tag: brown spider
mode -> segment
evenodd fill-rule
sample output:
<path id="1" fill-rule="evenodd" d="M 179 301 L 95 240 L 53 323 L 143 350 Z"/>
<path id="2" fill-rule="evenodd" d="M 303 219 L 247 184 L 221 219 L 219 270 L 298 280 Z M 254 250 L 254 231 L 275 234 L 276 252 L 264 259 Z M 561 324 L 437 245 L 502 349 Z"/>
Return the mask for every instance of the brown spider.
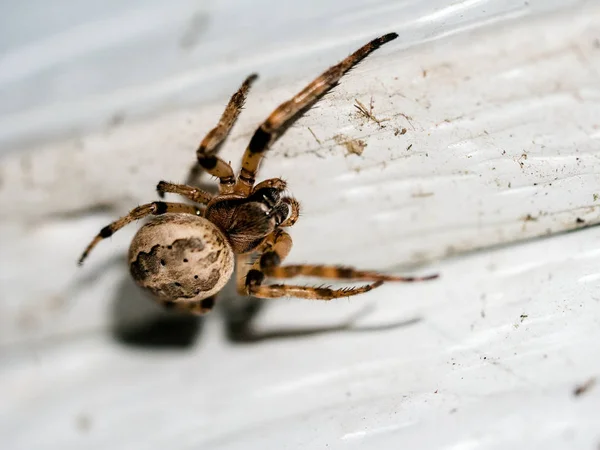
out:
<path id="1" fill-rule="evenodd" d="M 167 192 L 181 195 L 203 206 L 157 201 L 137 207 L 127 215 L 103 228 L 87 247 L 79 260 L 80 265 L 96 244 L 131 222 L 152 215 L 158 216 L 138 230 L 130 246 L 128 257 L 131 275 L 139 286 L 149 290 L 162 305 L 200 314 L 210 311 L 214 305 L 214 298 L 230 278 L 237 260 L 237 288 L 240 294 L 264 298 L 293 297 L 324 300 L 351 296 L 369 291 L 388 281 L 408 282 L 430 280 L 438 276 L 414 277 L 393 276 L 346 267 L 319 265 L 280 265 L 292 248 L 291 236 L 283 230 L 298 220 L 300 207 L 294 198 L 282 195 L 287 183 L 277 178 L 269 179 L 254 185 L 258 167 L 263 155 L 288 126 L 299 117 L 337 83 L 344 74 L 380 46 L 396 38 L 398 34 L 390 33 L 369 42 L 338 64 L 331 67 L 290 100 L 280 105 L 255 132 L 243 156 L 241 169 L 237 179 L 230 165 L 216 155 L 218 149 L 229 133 L 241 110 L 250 87 L 257 75 L 250 75 L 230 100 L 217 126 L 208 133 L 197 150 L 198 165 L 212 176 L 219 178 L 219 194 L 214 196 L 195 187 L 160 181 L 156 187 L 160 196 Z M 338 289 L 281 284 L 262 284 L 266 276 L 283 279 L 298 275 L 373 282 L 362 286 Z M 261 256 L 252 262 L 253 255 Z"/>

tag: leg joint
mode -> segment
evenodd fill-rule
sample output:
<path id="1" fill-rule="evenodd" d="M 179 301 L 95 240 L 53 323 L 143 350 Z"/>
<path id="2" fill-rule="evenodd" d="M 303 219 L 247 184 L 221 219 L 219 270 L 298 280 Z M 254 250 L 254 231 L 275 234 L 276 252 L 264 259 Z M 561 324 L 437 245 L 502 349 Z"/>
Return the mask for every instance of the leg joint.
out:
<path id="1" fill-rule="evenodd" d="M 261 285 L 264 280 L 265 276 L 261 271 L 254 269 L 250 269 L 252 270 L 249 270 L 246 276 L 246 286 L 248 287 L 257 286 Z"/>
<path id="2" fill-rule="evenodd" d="M 260 265 L 261 269 L 267 270 L 280 265 L 281 263 L 281 258 L 275 251 L 269 251 L 262 254 L 260 260 Z"/>

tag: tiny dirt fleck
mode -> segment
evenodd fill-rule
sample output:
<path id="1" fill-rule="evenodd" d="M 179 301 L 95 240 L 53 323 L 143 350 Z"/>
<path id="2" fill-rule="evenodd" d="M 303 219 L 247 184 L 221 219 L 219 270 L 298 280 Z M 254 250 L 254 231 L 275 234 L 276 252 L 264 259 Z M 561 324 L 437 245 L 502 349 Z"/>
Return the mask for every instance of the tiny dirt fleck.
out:
<path id="1" fill-rule="evenodd" d="M 202 36 L 208 28 L 209 24 L 209 16 L 205 11 L 200 11 L 193 14 L 179 41 L 179 47 L 186 51 L 192 50 L 199 42 Z"/>
<path id="2" fill-rule="evenodd" d="M 363 140 L 357 139 L 351 139 L 347 137 L 340 134 L 333 137 L 334 141 L 338 144 L 344 146 L 349 154 L 363 155 L 362 154 L 367 145 Z"/>
<path id="3" fill-rule="evenodd" d="M 383 122 L 391 120 L 388 118 L 383 119 L 379 119 L 373 114 L 374 104 L 373 98 L 371 97 L 369 105 L 369 109 L 357 99 L 355 99 L 355 107 L 358 111 L 359 115 L 366 118 L 366 119 L 371 120 L 377 124 L 381 129 L 386 127 L 381 123 Z"/>
<path id="4" fill-rule="evenodd" d="M 577 397 L 582 395 L 589 391 L 595 384 L 596 382 L 596 378 L 592 377 L 583 383 L 577 386 L 576 387 L 573 392 L 573 395 Z"/>
<path id="5" fill-rule="evenodd" d="M 92 421 L 90 416 L 84 413 L 81 413 L 76 416 L 75 421 L 75 425 L 78 430 L 82 432 L 87 432 L 91 429 Z"/>

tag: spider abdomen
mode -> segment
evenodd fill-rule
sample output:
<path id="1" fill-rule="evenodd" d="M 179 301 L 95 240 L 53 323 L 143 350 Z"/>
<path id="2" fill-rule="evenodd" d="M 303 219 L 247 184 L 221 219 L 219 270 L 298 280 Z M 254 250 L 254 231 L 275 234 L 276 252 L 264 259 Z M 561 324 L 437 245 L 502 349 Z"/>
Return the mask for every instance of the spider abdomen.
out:
<path id="1" fill-rule="evenodd" d="M 141 227 L 133 239 L 129 251 L 129 263 L 131 275 L 139 286 L 148 290 L 163 303 L 180 303 L 197 302 L 213 295 L 222 289 L 231 276 L 234 266 L 234 254 L 224 235 L 213 223 L 201 217 L 183 214 L 168 214 L 158 217 Z"/>

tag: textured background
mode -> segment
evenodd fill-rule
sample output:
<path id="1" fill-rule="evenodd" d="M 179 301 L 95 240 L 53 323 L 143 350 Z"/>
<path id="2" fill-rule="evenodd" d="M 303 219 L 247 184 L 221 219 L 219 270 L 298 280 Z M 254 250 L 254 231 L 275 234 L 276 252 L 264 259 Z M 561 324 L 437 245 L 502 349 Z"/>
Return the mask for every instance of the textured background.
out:
<path id="1" fill-rule="evenodd" d="M 49 9 L 45 2 L 1 6 L 0 104 L 0 384 L 0 435 L 8 448 L 271 448 L 481 448 L 596 448 L 600 443 L 600 388 L 575 397 L 573 389 L 600 374 L 600 293 L 600 232 L 595 227 L 600 196 L 600 6 L 591 1 L 333 2 L 199 2 L 184 1 L 108 2 L 98 5 L 62 0 Z M 249 303 L 226 291 L 220 309 L 202 321 L 163 313 L 134 289 L 123 259 L 135 226 L 129 227 L 98 247 L 82 270 L 74 266 L 80 251 L 99 228 L 138 204 L 153 200 L 158 179 L 182 181 L 193 160 L 195 145 L 216 121 L 229 95 L 250 71 L 261 73 L 243 114 L 222 153 L 235 164 L 255 127 L 273 108 L 330 65 L 372 37 L 396 29 L 401 37 L 371 56 L 275 145 L 263 167 L 263 177 L 284 175 L 305 213 L 293 230 L 295 245 L 290 262 L 334 262 L 391 271 L 441 272 L 440 281 L 410 286 L 388 284 L 365 296 L 325 304 L 295 300 Z M 355 100 L 372 107 L 380 125 L 357 114 Z M 346 142 L 366 144 L 361 155 L 349 154 Z"/>

